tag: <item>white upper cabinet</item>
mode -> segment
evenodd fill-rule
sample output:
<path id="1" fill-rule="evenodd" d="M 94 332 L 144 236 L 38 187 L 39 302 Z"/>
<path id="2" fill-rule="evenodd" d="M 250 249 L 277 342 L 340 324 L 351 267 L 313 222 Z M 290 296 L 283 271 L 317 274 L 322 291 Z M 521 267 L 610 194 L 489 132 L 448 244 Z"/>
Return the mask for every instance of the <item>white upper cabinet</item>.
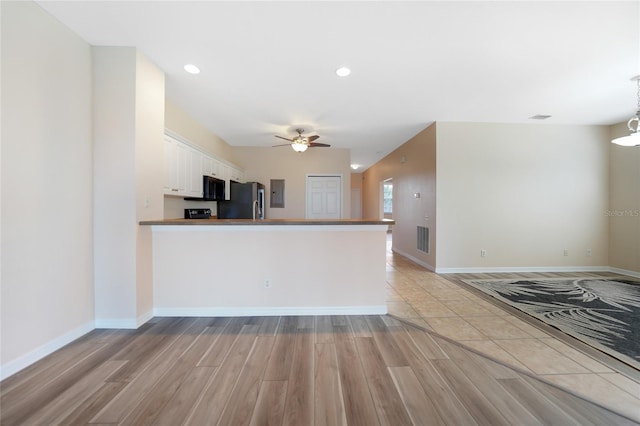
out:
<path id="1" fill-rule="evenodd" d="M 244 182 L 244 172 L 240 169 L 217 159 L 167 134 L 164 139 L 164 194 L 169 195 L 198 198 L 203 196 L 203 174 L 226 181 L 226 199 L 229 199 L 230 181 Z"/>
<path id="2" fill-rule="evenodd" d="M 203 153 L 203 174 L 221 179 L 222 172 L 220 169 L 220 163 L 215 159 Z"/>
<path id="3" fill-rule="evenodd" d="M 190 197 L 203 197 L 203 161 L 204 155 L 200 152 L 192 148 L 188 148 L 188 161 L 187 172 L 188 176 L 187 193 Z"/>
<path id="4" fill-rule="evenodd" d="M 187 184 L 188 152 L 188 147 L 173 139 L 165 137 L 164 143 L 165 161 L 165 169 L 164 188 L 165 194 L 172 195 L 187 195 Z"/>
<path id="5" fill-rule="evenodd" d="M 187 146 L 179 143 L 177 143 L 176 146 L 177 174 L 177 178 L 175 188 L 177 188 L 179 193 L 183 194 L 187 194 L 187 183 L 189 179 L 189 168 L 190 164 L 189 159 L 189 151 Z"/>
<path id="6" fill-rule="evenodd" d="M 173 141 L 165 137 L 164 142 L 164 193 L 170 193 L 174 187 L 174 183 L 177 179 L 177 163 L 175 159 L 175 145 Z"/>

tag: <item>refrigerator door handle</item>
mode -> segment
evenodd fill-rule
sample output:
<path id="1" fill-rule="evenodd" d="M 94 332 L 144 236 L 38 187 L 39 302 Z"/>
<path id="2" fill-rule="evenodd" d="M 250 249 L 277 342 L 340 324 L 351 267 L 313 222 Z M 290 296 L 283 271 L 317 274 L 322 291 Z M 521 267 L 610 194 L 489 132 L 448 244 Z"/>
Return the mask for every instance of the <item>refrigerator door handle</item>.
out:
<path id="1" fill-rule="evenodd" d="M 258 192 L 258 214 L 260 219 L 265 219 L 265 207 L 264 205 L 265 193 L 264 189 L 259 189 Z"/>

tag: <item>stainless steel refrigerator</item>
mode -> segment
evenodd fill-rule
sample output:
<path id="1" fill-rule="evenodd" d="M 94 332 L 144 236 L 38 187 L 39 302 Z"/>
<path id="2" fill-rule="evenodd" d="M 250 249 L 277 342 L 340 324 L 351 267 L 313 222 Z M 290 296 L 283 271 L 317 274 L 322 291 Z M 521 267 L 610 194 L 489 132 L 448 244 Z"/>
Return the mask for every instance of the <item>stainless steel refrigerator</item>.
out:
<path id="1" fill-rule="evenodd" d="M 265 219 L 265 190 L 263 184 L 256 182 L 241 183 L 230 181 L 230 200 L 222 201 L 217 201 L 217 215 L 219 219 Z"/>

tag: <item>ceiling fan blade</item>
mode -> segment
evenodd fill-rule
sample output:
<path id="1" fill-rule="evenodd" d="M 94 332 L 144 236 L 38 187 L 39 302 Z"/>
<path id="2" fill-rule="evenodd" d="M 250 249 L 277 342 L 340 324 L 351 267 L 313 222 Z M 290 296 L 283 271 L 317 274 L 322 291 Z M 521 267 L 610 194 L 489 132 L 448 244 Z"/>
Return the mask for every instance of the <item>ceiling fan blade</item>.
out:
<path id="1" fill-rule="evenodd" d="M 292 142 L 294 141 L 291 139 L 276 135 L 274 135 L 275 137 L 286 140 Z"/>
<path id="2" fill-rule="evenodd" d="M 321 143 L 314 143 L 312 142 L 308 144 L 310 145 L 308 146 L 313 147 L 329 147 L 332 145 Z"/>
<path id="3" fill-rule="evenodd" d="M 316 140 L 321 136 L 318 135 L 314 135 L 307 137 L 308 141 L 308 142 L 312 142 Z"/>
<path id="4" fill-rule="evenodd" d="M 289 146 L 291 146 L 291 145 L 289 142 L 288 144 L 284 144 L 274 145 L 271 147 Z"/>

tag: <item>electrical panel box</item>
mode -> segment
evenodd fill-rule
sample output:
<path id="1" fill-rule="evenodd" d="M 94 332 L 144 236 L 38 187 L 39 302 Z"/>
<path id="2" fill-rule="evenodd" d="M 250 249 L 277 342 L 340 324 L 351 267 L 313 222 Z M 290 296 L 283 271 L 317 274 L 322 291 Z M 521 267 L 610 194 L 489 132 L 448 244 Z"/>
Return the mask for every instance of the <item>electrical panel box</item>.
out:
<path id="1" fill-rule="evenodd" d="M 270 208 L 285 208 L 284 199 L 285 183 L 284 179 L 270 179 L 270 193 L 271 191 L 270 200 Z"/>

